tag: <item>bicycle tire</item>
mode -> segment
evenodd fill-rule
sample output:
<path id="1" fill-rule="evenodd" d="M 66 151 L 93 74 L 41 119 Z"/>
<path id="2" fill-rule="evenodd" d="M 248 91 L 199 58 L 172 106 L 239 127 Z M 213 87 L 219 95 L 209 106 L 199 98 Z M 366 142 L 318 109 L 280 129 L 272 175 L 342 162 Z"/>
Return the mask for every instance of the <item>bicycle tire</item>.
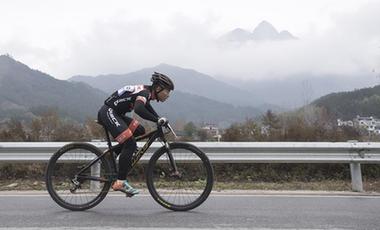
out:
<path id="1" fill-rule="evenodd" d="M 162 206 L 168 209 L 175 211 L 185 211 L 193 209 L 197 207 L 203 203 L 208 197 L 212 190 L 214 177 L 213 173 L 213 169 L 211 164 L 207 156 L 200 149 L 195 146 L 188 143 L 177 142 L 175 143 L 170 143 L 169 147 L 172 151 L 174 159 L 176 158 L 174 152 L 178 151 L 181 152 L 187 151 L 196 156 L 192 156 L 194 159 L 198 157 L 202 164 L 203 171 L 207 174 L 204 179 L 205 179 L 206 183 L 200 195 L 194 200 L 188 203 L 182 204 L 177 204 L 164 196 L 159 192 L 157 187 L 159 183 L 155 183 L 155 173 L 159 173 L 158 171 L 159 165 L 158 160 L 167 152 L 166 147 L 163 147 L 157 150 L 152 156 L 149 162 L 146 175 L 146 181 L 148 189 L 154 200 Z M 182 168 L 181 163 L 176 161 L 177 167 Z M 187 163 L 183 163 L 182 165 L 189 164 Z M 189 166 L 182 166 L 185 167 L 191 167 Z"/>
<path id="2" fill-rule="evenodd" d="M 94 154 L 94 156 L 100 156 L 102 153 L 97 147 L 88 143 L 83 143 L 79 142 L 77 143 L 71 143 L 64 146 L 54 153 L 49 161 L 46 171 L 46 177 L 45 177 L 47 189 L 50 195 L 55 202 L 62 207 L 69 210 L 76 211 L 81 211 L 89 209 L 95 206 L 101 202 L 106 196 L 109 190 L 111 185 L 111 181 L 104 182 L 102 187 L 98 195 L 96 195 L 94 199 L 92 199 L 86 203 L 82 204 L 74 204 L 62 198 L 57 192 L 53 183 L 54 179 L 55 168 L 58 167 L 57 162 L 61 156 L 73 150 L 78 151 L 86 151 Z M 101 164 L 104 168 L 105 175 L 110 175 L 112 174 L 110 166 L 108 160 L 104 158 L 100 158 Z M 65 164 L 61 163 L 63 165 Z"/>

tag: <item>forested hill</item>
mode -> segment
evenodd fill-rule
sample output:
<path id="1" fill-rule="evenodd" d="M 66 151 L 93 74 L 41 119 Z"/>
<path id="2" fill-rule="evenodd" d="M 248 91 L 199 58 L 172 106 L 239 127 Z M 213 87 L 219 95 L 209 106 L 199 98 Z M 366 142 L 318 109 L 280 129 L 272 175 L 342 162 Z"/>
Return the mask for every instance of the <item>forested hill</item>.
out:
<path id="1" fill-rule="evenodd" d="M 0 55 L 0 121 L 6 119 L 13 118 L 30 119 L 41 114 L 45 109 L 55 108 L 62 117 L 68 117 L 79 121 L 83 121 L 88 117 L 95 117 L 99 108 L 103 103 L 105 97 L 106 99 L 107 94 L 86 84 L 77 82 L 72 82 L 56 79 L 49 75 L 30 68 L 26 65 L 13 59 L 7 55 Z"/>
<path id="2" fill-rule="evenodd" d="M 326 108 L 328 112 L 336 118 L 351 119 L 357 115 L 364 116 L 371 116 L 380 117 L 380 85 L 369 88 L 365 88 L 352 91 L 348 92 L 332 93 L 315 100 L 312 104 L 313 105 Z"/>

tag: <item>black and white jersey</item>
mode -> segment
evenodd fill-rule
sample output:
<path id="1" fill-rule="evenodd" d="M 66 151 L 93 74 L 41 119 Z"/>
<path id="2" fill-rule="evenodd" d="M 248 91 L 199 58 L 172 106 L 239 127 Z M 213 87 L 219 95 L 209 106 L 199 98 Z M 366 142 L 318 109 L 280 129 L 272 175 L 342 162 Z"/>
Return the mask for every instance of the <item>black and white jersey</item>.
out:
<path id="1" fill-rule="evenodd" d="M 124 114 L 133 110 L 137 101 L 141 101 L 147 107 L 149 111 L 156 115 L 155 112 L 151 111 L 150 101 L 152 97 L 151 94 L 151 86 L 141 85 L 127 85 L 116 91 L 109 97 L 105 100 L 105 104 L 115 110 L 119 114 Z"/>

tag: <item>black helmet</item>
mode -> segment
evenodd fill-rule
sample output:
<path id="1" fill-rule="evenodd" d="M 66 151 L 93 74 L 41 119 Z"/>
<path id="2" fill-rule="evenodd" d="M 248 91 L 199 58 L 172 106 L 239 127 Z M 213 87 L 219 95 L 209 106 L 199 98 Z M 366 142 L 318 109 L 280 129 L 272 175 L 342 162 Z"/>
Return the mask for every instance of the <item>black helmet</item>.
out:
<path id="1" fill-rule="evenodd" d="M 156 72 L 154 72 L 151 77 L 152 85 L 158 85 L 166 89 L 173 90 L 174 90 L 174 85 L 171 79 L 167 76 L 163 74 Z"/>

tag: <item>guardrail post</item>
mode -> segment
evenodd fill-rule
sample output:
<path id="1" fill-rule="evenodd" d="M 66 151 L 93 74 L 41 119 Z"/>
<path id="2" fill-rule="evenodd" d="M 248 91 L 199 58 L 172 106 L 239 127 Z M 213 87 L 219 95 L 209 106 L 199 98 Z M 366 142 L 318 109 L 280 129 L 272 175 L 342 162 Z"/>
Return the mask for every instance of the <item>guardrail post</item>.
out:
<path id="1" fill-rule="evenodd" d="M 362 178 L 361 169 L 360 163 L 350 163 L 351 178 L 352 182 L 352 190 L 356 192 L 362 192 L 363 190 Z"/>
<path id="2" fill-rule="evenodd" d="M 100 162 L 98 162 L 94 164 L 91 167 L 91 176 L 98 177 L 100 177 Z M 100 185 L 99 181 L 93 181 L 93 179 L 90 183 L 90 190 L 93 191 L 98 191 L 100 189 Z"/>

